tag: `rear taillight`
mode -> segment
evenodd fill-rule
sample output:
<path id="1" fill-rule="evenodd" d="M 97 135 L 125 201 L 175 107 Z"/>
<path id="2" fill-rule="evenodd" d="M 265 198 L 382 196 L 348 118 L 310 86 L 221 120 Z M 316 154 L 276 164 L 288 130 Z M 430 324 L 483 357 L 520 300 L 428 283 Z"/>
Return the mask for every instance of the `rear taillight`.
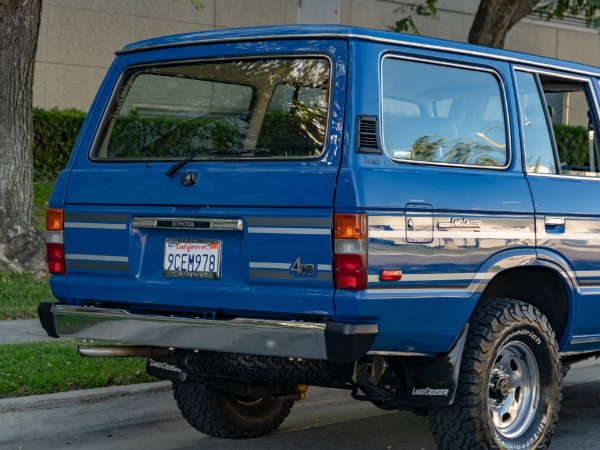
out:
<path id="1" fill-rule="evenodd" d="M 62 209 L 48 209 L 46 217 L 46 238 L 48 265 L 48 269 L 51 274 L 66 274 L 65 265 L 64 242 L 64 213 Z"/>
<path id="2" fill-rule="evenodd" d="M 364 290 L 367 283 L 366 250 L 366 216 L 363 214 L 336 214 L 334 217 L 334 262 L 335 284 L 337 288 L 341 289 Z"/>

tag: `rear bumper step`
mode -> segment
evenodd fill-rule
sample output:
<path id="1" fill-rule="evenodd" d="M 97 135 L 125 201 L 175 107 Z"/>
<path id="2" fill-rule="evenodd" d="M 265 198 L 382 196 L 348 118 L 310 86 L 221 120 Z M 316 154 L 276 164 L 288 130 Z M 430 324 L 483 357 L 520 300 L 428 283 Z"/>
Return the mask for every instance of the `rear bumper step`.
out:
<path id="1" fill-rule="evenodd" d="M 326 323 L 238 318 L 227 320 L 198 319 L 185 317 L 134 314 L 122 309 L 114 309 L 72 306 L 55 303 L 41 303 L 38 308 L 41 323 L 49 336 L 99 340 L 151 346 L 250 354 L 296 358 L 328 360 L 332 362 L 348 362 L 357 360 L 370 350 L 378 331 L 377 324 L 351 324 L 331 322 Z"/>

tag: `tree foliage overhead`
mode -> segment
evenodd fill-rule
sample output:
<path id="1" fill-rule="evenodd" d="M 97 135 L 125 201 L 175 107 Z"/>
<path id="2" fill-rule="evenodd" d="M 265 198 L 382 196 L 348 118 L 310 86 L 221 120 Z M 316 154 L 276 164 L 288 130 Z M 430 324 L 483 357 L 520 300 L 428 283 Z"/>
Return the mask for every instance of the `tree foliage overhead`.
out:
<path id="1" fill-rule="evenodd" d="M 596 17 L 600 10 L 600 0 L 548 0 L 540 2 L 539 0 L 480 0 L 479 6 L 469 33 L 469 43 L 501 48 L 504 46 L 506 36 L 512 27 L 525 17 L 531 14 L 547 21 L 555 19 L 563 19 L 567 16 L 576 16 L 584 18 L 587 26 L 600 27 L 600 17 Z M 437 18 L 437 6 L 438 0 L 427 0 L 421 3 L 408 3 L 397 8 L 395 12 L 406 15 L 397 21 L 390 27 L 393 31 L 402 32 L 413 32 L 418 34 L 418 30 L 414 22 L 414 16 Z"/>

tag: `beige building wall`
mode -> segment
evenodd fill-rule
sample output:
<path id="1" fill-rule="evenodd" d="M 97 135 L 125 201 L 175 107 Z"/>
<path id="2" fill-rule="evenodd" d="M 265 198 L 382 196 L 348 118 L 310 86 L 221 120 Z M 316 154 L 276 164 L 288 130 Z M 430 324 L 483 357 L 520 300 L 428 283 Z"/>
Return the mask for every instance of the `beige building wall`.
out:
<path id="1" fill-rule="evenodd" d="M 43 6 L 34 83 L 34 105 L 48 109 L 56 107 L 60 109 L 71 108 L 87 111 L 114 56 L 114 52 L 128 43 L 161 35 L 232 27 L 298 23 L 298 18 L 312 16 L 299 13 L 301 8 L 311 7 L 308 0 L 275 0 L 200 0 L 205 7 L 201 12 L 194 8 L 190 0 L 43 0 Z M 549 23 L 526 19 L 514 28 L 507 37 L 506 48 L 600 66 L 600 35 L 597 31 L 558 22 Z M 402 15 L 396 11 L 404 2 L 397 0 L 321 0 L 332 5 L 331 17 L 337 17 L 342 24 L 387 30 Z M 438 19 L 415 18 L 421 34 L 465 42 L 480 0 L 438 0 Z"/>

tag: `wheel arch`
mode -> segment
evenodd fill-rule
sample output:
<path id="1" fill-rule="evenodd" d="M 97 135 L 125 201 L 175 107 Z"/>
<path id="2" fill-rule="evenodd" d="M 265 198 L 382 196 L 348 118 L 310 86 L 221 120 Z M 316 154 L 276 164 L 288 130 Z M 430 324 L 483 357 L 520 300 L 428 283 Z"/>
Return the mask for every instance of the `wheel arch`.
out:
<path id="1" fill-rule="evenodd" d="M 573 309 L 569 286 L 569 282 L 557 271 L 550 267 L 535 265 L 537 266 L 524 266 L 507 269 L 494 276 L 483 291 L 480 299 L 491 298 L 514 298 L 531 304 L 540 310 L 547 318 L 555 333 L 558 342 L 563 344 L 565 336 L 569 334 L 572 317 Z"/>

